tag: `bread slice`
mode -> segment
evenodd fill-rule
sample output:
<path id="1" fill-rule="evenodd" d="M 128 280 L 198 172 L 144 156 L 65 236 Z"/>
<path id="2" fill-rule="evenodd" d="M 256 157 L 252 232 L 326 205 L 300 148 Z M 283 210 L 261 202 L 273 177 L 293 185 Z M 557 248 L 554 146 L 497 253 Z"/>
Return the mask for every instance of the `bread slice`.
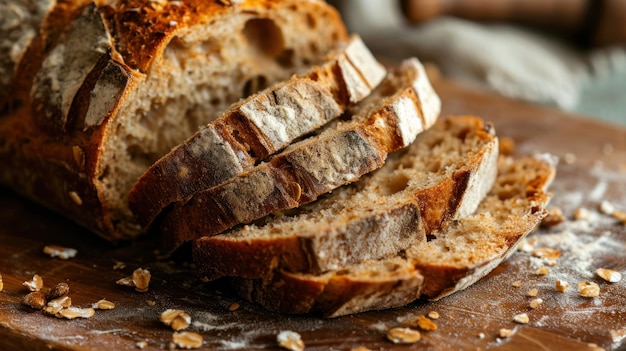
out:
<path id="1" fill-rule="evenodd" d="M 445 227 L 450 221 L 470 215 L 492 186 L 496 176 L 498 152 L 498 144 L 493 127 L 477 117 L 462 116 L 440 119 L 431 129 L 419 135 L 410 147 L 390 156 L 383 167 L 350 186 L 339 188 L 326 197 L 288 214 L 283 214 L 258 225 L 247 225 L 223 234 L 198 239 L 193 242 L 193 256 L 203 276 L 211 280 L 224 276 L 238 276 L 248 278 L 267 277 L 278 268 L 288 271 L 318 274 L 331 270 L 335 270 L 366 260 L 386 257 L 417 243 L 426 241 L 426 237 Z"/>
<path id="2" fill-rule="evenodd" d="M 499 174 L 492 190 L 480 204 L 475 214 L 455 221 L 445 230 L 437 233 L 436 237 L 426 242 L 420 242 L 394 257 L 382 260 L 366 262 L 318 275 L 278 271 L 269 279 L 248 279 L 236 277 L 227 278 L 235 289 L 243 298 L 260 304 L 268 309 L 285 313 L 322 312 L 327 318 L 371 310 L 402 306 L 411 302 L 420 296 L 432 299 L 437 299 L 466 288 L 487 274 L 512 253 L 522 238 L 536 227 L 547 213 L 545 209 L 550 198 L 546 191 L 555 174 L 555 163 L 551 157 L 527 157 L 516 160 L 501 157 L 498 168 Z"/>
<path id="3" fill-rule="evenodd" d="M 72 219 L 109 240 L 131 238 L 147 229 L 137 222 L 128 206 L 127 197 L 132 186 L 149 166 L 237 101 L 268 86 L 325 62 L 330 51 L 350 39 L 337 11 L 323 1 L 275 0 L 212 1 L 198 0 L 171 1 L 131 0 L 117 2 L 55 1 L 46 9 L 43 1 L 40 8 L 46 13 L 29 22 L 36 36 L 12 58 L 20 60 L 5 66 L 14 70 L 6 103 L 10 108 L 0 111 L 0 182 Z"/>
<path id="4" fill-rule="evenodd" d="M 208 125 L 152 165 L 139 179 L 129 194 L 129 205 L 142 225 L 148 226 L 167 205 L 186 199 L 194 193 L 216 186 L 251 168 L 260 161 L 282 149 L 303 135 L 309 133 L 342 114 L 347 107 L 362 100 L 380 83 L 386 74 L 385 68 L 377 62 L 358 36 L 353 36 L 350 41 L 330 54 L 327 62 L 306 72 L 274 85 L 235 104 Z"/>
<path id="5" fill-rule="evenodd" d="M 177 203 L 165 217 L 161 225 L 166 250 L 173 250 L 186 241 L 205 236 L 215 235 L 240 223 L 249 223 L 274 212 L 301 206 L 340 186 L 357 180 L 363 175 L 382 166 L 388 153 L 409 145 L 419 133 L 433 124 L 439 115 L 440 101 L 431 86 L 422 66 L 417 59 L 408 59 L 396 68 L 391 70 L 388 76 L 370 96 L 351 110 L 352 117 L 346 121 L 335 121 L 326 127 L 317 135 L 305 139 L 292 145 L 266 162 L 220 185 L 198 193 L 185 202 Z"/>

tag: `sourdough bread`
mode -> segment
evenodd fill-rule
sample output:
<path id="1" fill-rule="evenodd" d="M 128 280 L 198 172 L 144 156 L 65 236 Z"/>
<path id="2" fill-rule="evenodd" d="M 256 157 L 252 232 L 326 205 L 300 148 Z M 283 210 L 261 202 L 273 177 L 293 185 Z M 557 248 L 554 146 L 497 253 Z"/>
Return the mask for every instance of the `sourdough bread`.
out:
<path id="1" fill-rule="evenodd" d="M 138 224 L 128 206 L 127 195 L 132 186 L 149 166 L 241 98 L 325 61 L 328 53 L 349 39 L 346 30 L 337 12 L 323 1 L 272 0 L 222 1 L 189 0 L 183 1 L 130 0 L 110 2 L 73 1 L 65 2 L 45 2 L 31 11 L 18 1 L 17 6 L 33 14 L 14 37 L 23 37 L 9 63 L 2 62 L 3 71 L 13 71 L 12 79 L 1 82 L 11 93 L 4 98 L 0 127 L 0 182 L 65 215 L 109 240 L 132 238 L 146 229 Z M 4 36 L 0 45 L 7 46 Z"/>
<path id="2" fill-rule="evenodd" d="M 235 104 L 215 120 L 152 165 L 139 179 L 129 194 L 129 204 L 142 226 L 148 226 L 167 205 L 186 199 L 195 193 L 215 186 L 251 168 L 260 161 L 282 149 L 298 138 L 313 131 L 343 113 L 347 107 L 365 98 L 386 75 L 386 71 L 374 58 L 358 36 L 353 36 L 349 42 L 329 54 L 328 61 L 306 72 L 279 83 Z"/>
<path id="3" fill-rule="evenodd" d="M 455 221 L 445 230 L 437 233 L 436 237 L 426 242 L 421 242 L 391 258 L 375 261 L 369 261 L 319 275 L 278 271 L 271 278 L 263 279 L 227 278 L 236 291 L 245 299 L 258 303 L 268 309 L 285 313 L 321 312 L 327 317 L 335 317 L 347 314 L 405 305 L 420 297 L 437 299 L 467 287 L 486 275 L 513 251 L 522 238 L 536 227 L 547 213 L 545 209 L 551 195 L 545 192 L 554 177 L 555 163 L 549 158 L 526 157 L 517 160 L 501 157 L 498 168 L 499 174 L 492 190 L 480 204 L 475 214 Z"/>
<path id="4" fill-rule="evenodd" d="M 258 225 L 247 225 L 220 235 L 200 238 L 193 242 L 193 255 L 203 277 L 214 279 L 224 276 L 237 276 L 247 278 L 267 277 L 276 269 L 317 274 L 338 269 L 366 260 L 387 257 L 416 244 L 444 229 L 450 221 L 471 215 L 492 186 L 496 176 L 498 152 L 498 143 L 492 126 L 475 117 L 447 117 L 438 121 L 432 128 L 420 134 L 409 148 L 391 155 L 383 167 L 355 183 L 338 189 L 322 199 L 292 211 L 275 216 Z"/>
<path id="5" fill-rule="evenodd" d="M 388 153 L 402 148 L 410 144 L 420 132 L 432 126 L 439 114 L 440 102 L 430 84 L 422 66 L 417 59 L 408 59 L 392 70 L 381 84 L 368 98 L 351 108 L 349 119 L 333 121 L 317 134 L 293 144 L 266 162 L 220 185 L 195 194 L 188 201 L 176 203 L 170 212 L 166 214 L 161 226 L 165 248 L 170 252 L 187 241 L 204 236 L 212 236 L 241 223 L 249 223 L 277 211 L 293 208 L 306 204 L 342 185 L 356 181 L 363 175 L 383 166 Z"/>

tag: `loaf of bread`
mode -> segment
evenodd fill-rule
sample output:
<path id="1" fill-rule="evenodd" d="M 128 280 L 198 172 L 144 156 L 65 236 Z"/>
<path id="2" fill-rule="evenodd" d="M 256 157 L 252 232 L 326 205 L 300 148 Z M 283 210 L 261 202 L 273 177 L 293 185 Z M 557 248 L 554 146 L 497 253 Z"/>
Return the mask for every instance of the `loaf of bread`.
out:
<path id="1" fill-rule="evenodd" d="M 389 256 L 434 236 L 437 232 L 445 229 L 449 222 L 472 214 L 495 180 L 497 167 L 498 145 L 494 129 L 476 117 L 447 117 L 438 121 L 432 128 L 420 134 L 411 146 L 390 156 L 383 167 L 350 186 L 340 188 L 324 198 L 289 213 L 284 213 L 267 219 L 264 225 L 248 225 L 222 234 L 193 241 L 193 256 L 202 276 L 211 280 L 226 275 L 250 278 L 268 277 L 278 268 L 286 271 L 319 274 L 331 270 L 335 270 L 370 259 L 377 259 Z"/>
<path id="2" fill-rule="evenodd" d="M 403 148 L 412 143 L 418 134 L 433 125 L 440 112 L 440 101 L 431 86 L 423 67 L 417 59 L 408 59 L 391 71 L 382 83 L 368 98 L 351 108 L 346 120 L 334 121 L 320 130 L 317 134 L 293 144 L 267 161 L 219 185 L 197 193 L 184 202 L 176 203 L 171 211 L 166 214 L 160 227 L 163 233 L 164 247 L 170 252 L 187 241 L 201 237 L 215 235 L 238 224 L 246 224 L 278 211 L 294 208 L 310 202 L 342 185 L 356 181 L 363 175 L 381 167 L 390 152 Z"/>
<path id="3" fill-rule="evenodd" d="M 224 1 L 212 0 L 161 1 L 145 0 L 98 2 L 76 0 L 3 3 L 0 30 L 0 69 L 2 73 L 0 100 L 0 182 L 72 219 L 109 240 L 131 238 L 144 231 L 129 209 L 127 195 L 133 184 L 154 162 L 212 120 L 238 100 L 272 84 L 327 61 L 327 54 L 350 40 L 337 12 L 323 1 L 275 0 Z"/>
<path id="4" fill-rule="evenodd" d="M 142 226 L 149 226 L 167 205 L 186 199 L 197 192 L 216 186 L 254 166 L 262 160 L 291 144 L 295 139 L 312 132 L 343 113 L 346 108 L 368 96 L 386 75 L 385 69 L 376 61 L 358 36 L 353 36 L 349 42 L 330 53 L 326 62 L 301 75 L 294 76 L 233 105 L 219 117 L 152 165 L 139 179 L 129 193 L 129 204 Z"/>
<path id="5" fill-rule="evenodd" d="M 328 317 L 333 317 L 370 310 L 402 306 L 420 297 L 438 299 L 467 287 L 486 275 L 514 251 L 521 239 L 535 228 L 547 213 L 545 208 L 551 196 L 546 191 L 555 174 L 555 162 L 549 157 L 526 157 L 515 160 L 501 156 L 498 167 L 498 175 L 493 187 L 474 214 L 454 221 L 448 228 L 437 233 L 428 242 L 420 242 L 390 258 L 365 262 L 317 275 L 276 270 L 274 275 L 263 279 L 227 278 L 236 291 L 245 299 L 256 302 L 268 309 L 285 313 L 304 313 L 316 311 Z"/>

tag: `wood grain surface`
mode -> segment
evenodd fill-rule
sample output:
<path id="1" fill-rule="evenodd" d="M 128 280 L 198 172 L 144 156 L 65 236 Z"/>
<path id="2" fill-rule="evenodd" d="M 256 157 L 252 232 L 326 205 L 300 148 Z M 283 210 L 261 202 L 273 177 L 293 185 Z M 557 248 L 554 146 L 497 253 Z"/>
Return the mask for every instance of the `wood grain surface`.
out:
<path id="1" fill-rule="evenodd" d="M 439 80 L 434 84 L 444 103 L 444 114 L 474 114 L 493 122 L 499 135 L 515 140 L 517 154 L 549 152 L 561 158 L 557 176 L 551 189 L 555 194 L 551 205 L 560 207 L 568 220 L 555 227 L 539 230 L 530 237 L 537 237 L 536 247 L 560 248 L 562 255 L 553 267 L 527 252 L 519 251 L 482 280 L 468 289 L 436 302 L 420 301 L 399 309 L 365 313 L 334 319 L 323 319 L 316 315 L 292 316 L 271 313 L 237 298 L 217 283 L 205 284 L 198 280 L 190 263 L 160 260 L 156 240 L 149 238 L 118 247 L 110 245 L 56 214 L 21 198 L 6 188 L 0 188 L 0 267 L 4 288 L 0 293 L 0 350 L 137 350 L 139 342 L 146 341 L 145 351 L 169 349 L 173 331 L 159 322 L 159 313 L 168 308 L 180 308 L 191 314 L 193 322 L 189 329 L 204 336 L 203 350 L 235 350 L 278 349 L 276 334 L 282 330 L 293 330 L 301 335 L 307 350 L 350 350 L 363 345 L 370 350 L 616 350 L 626 348 L 626 280 L 608 284 L 593 274 L 596 268 L 609 268 L 626 273 L 626 226 L 597 210 L 600 201 L 607 200 L 619 209 L 626 210 L 626 129 L 569 115 L 563 112 L 477 92 L 444 80 Z M 114 310 L 98 310 L 92 318 L 68 320 L 47 316 L 20 303 L 26 292 L 22 283 L 37 273 L 48 287 L 64 281 L 69 285 L 73 305 L 87 307 L 104 297 L 117 305 Z M 386 329 L 401 325 L 431 310 L 440 314 L 435 331 L 422 331 L 422 341 L 408 345 L 395 345 L 385 339 Z M 129 275 L 138 267 L 150 269 L 152 276 L 149 292 L 140 293 L 129 287 L 116 285 L 114 281 Z M 78 249 L 77 257 L 66 261 L 46 256 L 41 250 L 50 243 Z M 599 297 L 587 298 L 578 295 L 576 285 L 585 280 L 597 282 L 601 290 Z M 527 292 L 535 287 L 544 303 L 532 310 Z M 573 220 L 573 212 L 580 207 L 588 207 L 592 216 L 586 220 Z M 572 286 L 564 293 L 553 288 L 557 279 L 567 280 Z M 527 312 L 530 322 L 526 324 L 513 323 L 513 315 Z M 501 328 L 511 329 L 514 333 L 505 339 L 498 336 Z M 539 266 L 548 266 L 549 275 L 535 274 Z M 228 310 L 235 303 L 241 304 L 237 310 Z M 512 286 L 514 281 L 520 281 L 521 287 Z"/>

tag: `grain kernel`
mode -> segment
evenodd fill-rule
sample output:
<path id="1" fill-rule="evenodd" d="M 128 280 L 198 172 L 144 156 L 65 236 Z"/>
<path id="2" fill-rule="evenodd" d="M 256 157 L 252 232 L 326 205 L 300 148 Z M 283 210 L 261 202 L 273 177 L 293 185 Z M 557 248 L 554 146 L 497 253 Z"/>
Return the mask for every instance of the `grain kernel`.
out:
<path id="1" fill-rule="evenodd" d="M 421 339 L 421 335 L 419 331 L 409 328 L 405 328 L 399 327 L 397 328 L 393 328 L 389 330 L 386 335 L 387 339 L 395 344 L 411 344 L 419 342 Z"/>
<path id="2" fill-rule="evenodd" d="M 277 336 L 277 342 L 279 346 L 285 349 L 293 351 L 300 351 L 304 350 L 305 345 L 300 335 L 296 332 L 288 330 L 280 331 Z"/>
<path id="3" fill-rule="evenodd" d="M 621 273 L 618 272 L 613 270 L 601 268 L 598 268 L 595 273 L 600 277 L 603 279 L 608 282 L 615 283 L 620 281 L 622 277 Z"/>
<path id="4" fill-rule="evenodd" d="M 539 307 L 543 302 L 544 301 L 540 298 L 535 298 L 537 299 L 533 299 L 529 304 L 530 308 L 535 309 Z"/>
<path id="5" fill-rule="evenodd" d="M 555 284 L 555 286 L 556 290 L 560 292 L 564 292 L 568 289 L 570 284 L 566 281 L 564 281 L 560 279 L 558 279 Z"/>
<path id="6" fill-rule="evenodd" d="M 595 297 L 599 296 L 600 290 L 600 289 L 597 283 L 584 281 L 578 284 L 578 289 L 579 295 L 583 296 L 584 297 Z"/>
<path id="7" fill-rule="evenodd" d="M 529 318 L 527 314 L 526 313 L 522 313 L 514 316 L 513 317 L 513 321 L 520 324 L 528 324 L 529 322 Z"/>
<path id="8" fill-rule="evenodd" d="M 513 334 L 513 330 L 504 328 L 501 328 L 499 331 L 499 335 L 501 338 L 505 338 L 509 337 Z"/>
<path id="9" fill-rule="evenodd" d="M 239 310 L 240 304 L 236 303 L 234 303 L 230 305 L 228 309 L 232 312 L 232 311 L 236 311 L 238 308 Z"/>
<path id="10" fill-rule="evenodd" d="M 526 295 L 530 297 L 536 297 L 538 294 L 538 289 L 534 288 L 533 288 L 529 290 Z"/>
<path id="11" fill-rule="evenodd" d="M 427 316 L 432 319 L 435 320 L 439 319 L 440 318 L 440 314 L 436 311 L 431 311 L 429 312 L 428 312 Z"/>
<path id="12" fill-rule="evenodd" d="M 193 349 L 201 347 L 203 342 L 203 338 L 200 334 L 192 332 L 182 331 L 184 332 L 174 332 L 172 337 L 173 343 L 180 348 L 187 349 Z"/>

